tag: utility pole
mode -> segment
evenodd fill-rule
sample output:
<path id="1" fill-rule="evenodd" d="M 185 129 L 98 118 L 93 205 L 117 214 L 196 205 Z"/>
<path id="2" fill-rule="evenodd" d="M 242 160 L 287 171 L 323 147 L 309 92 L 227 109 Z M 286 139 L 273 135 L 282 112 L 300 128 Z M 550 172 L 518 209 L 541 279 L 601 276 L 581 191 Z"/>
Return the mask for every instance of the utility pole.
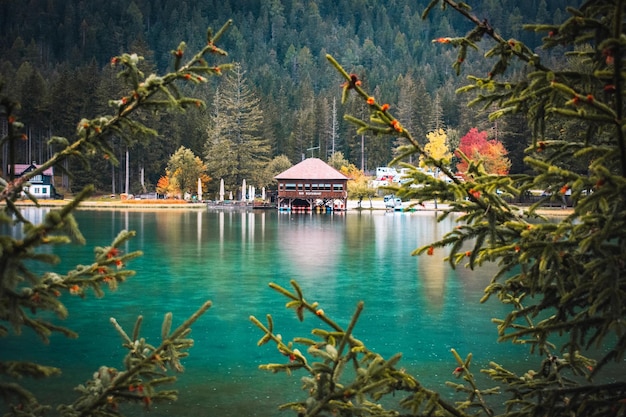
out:
<path id="1" fill-rule="evenodd" d="M 126 162 L 125 181 L 125 191 L 128 196 L 129 194 L 129 152 L 128 147 L 127 145 L 126 152 Z"/>
<path id="2" fill-rule="evenodd" d="M 361 171 L 364 172 L 365 172 L 365 168 L 364 151 L 364 134 L 361 134 Z"/>
<path id="3" fill-rule="evenodd" d="M 313 151 L 316 149 L 320 149 L 320 146 L 315 146 L 317 147 L 312 147 L 305 149 L 308 151 L 306 152 L 311 151 L 311 157 L 315 156 L 313 155 Z"/>
<path id="4" fill-rule="evenodd" d="M 332 140 L 332 144 L 331 155 L 334 155 L 335 151 L 335 141 L 337 134 L 337 125 L 336 104 L 336 97 L 333 97 L 332 117 L 331 136 Z"/>

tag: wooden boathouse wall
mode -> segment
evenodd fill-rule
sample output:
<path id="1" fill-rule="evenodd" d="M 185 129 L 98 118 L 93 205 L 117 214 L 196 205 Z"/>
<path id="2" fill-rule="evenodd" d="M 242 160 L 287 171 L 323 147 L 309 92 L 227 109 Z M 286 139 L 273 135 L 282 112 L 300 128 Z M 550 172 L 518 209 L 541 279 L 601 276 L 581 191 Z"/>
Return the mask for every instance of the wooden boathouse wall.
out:
<path id="1" fill-rule="evenodd" d="M 308 158 L 274 177 L 278 183 L 278 210 L 313 210 L 319 207 L 326 209 L 342 211 L 347 208 L 347 183 L 349 178 L 320 159 L 316 158 Z"/>

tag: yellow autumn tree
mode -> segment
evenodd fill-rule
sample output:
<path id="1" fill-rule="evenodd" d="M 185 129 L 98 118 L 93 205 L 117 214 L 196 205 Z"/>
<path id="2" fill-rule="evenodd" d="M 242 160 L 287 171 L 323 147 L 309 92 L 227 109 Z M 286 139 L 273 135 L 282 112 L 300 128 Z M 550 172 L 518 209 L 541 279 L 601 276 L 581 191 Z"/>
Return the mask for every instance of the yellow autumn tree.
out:
<path id="1" fill-rule="evenodd" d="M 440 128 L 436 130 L 428 133 L 426 137 L 428 140 L 424 147 L 425 151 L 434 159 L 449 159 L 452 155 L 449 150 L 447 144 L 447 135 L 443 129 Z"/>
<path id="2" fill-rule="evenodd" d="M 425 153 L 435 160 L 442 160 L 450 161 L 452 154 L 449 150 L 447 143 L 447 135 L 443 129 L 440 128 L 428 133 L 426 137 L 428 141 L 424 146 Z M 424 167 L 428 164 L 424 160 L 424 155 L 420 155 L 420 166 Z"/>

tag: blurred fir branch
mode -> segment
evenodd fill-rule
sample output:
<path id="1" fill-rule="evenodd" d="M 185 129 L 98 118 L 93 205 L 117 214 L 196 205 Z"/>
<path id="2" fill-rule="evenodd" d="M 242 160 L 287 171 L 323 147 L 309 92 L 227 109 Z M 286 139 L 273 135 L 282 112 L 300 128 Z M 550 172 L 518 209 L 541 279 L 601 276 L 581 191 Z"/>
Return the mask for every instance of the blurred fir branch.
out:
<path id="1" fill-rule="evenodd" d="M 48 160 L 22 176 L 16 177 L 14 143 L 23 138 L 22 125 L 13 112 L 20 105 L 4 95 L 0 96 L 0 116 L 6 120 L 7 135 L 0 139 L 0 144 L 8 146 L 9 178 L 0 178 L 0 199 L 4 204 L 0 214 L 0 221 L 7 232 L 0 237 L 0 336 L 7 337 L 11 331 L 19 336 L 24 327 L 34 331 L 46 344 L 54 331 L 69 337 L 78 337 L 71 329 L 54 323 L 54 318 L 65 319 L 69 313 L 59 298 L 63 292 L 84 298 L 91 289 L 97 298 L 104 296 L 104 288 L 115 289 L 135 272 L 125 268 L 132 259 L 141 255 L 140 251 L 125 253 L 121 249 L 136 233 L 122 230 L 109 246 L 95 248 L 94 260 L 86 265 L 79 265 L 65 273 L 50 272 L 36 273 L 32 265 L 43 265 L 47 268 L 59 263 L 59 257 L 48 251 L 44 252 L 39 248 L 71 243 L 86 244 L 72 213 L 94 190 L 89 185 L 60 209 L 51 210 L 39 224 L 34 224 L 22 215 L 16 201 L 24 196 L 38 205 L 38 200 L 26 191 L 30 180 L 51 167 L 62 169 L 61 162 L 69 158 L 77 158 L 87 163 L 86 155 L 99 154 L 117 164 L 110 142 L 112 134 L 130 142 L 141 136 L 156 134 L 153 130 L 131 116 L 140 108 L 184 110 L 189 107 L 203 107 L 202 100 L 180 94 L 177 83 L 206 83 L 210 76 L 218 75 L 230 68 L 229 64 L 214 66 L 208 64 L 206 57 L 212 54 L 227 55 L 215 44 L 232 22 L 228 21 L 215 35 L 209 29 L 205 47 L 184 61 L 186 44 L 182 43 L 172 52 L 175 70 L 162 76 L 143 74 L 137 65 L 143 58 L 133 54 L 124 54 L 113 58 L 111 64 L 120 68 L 119 77 L 131 88 L 125 96 L 109 103 L 115 108 L 115 114 L 80 120 L 74 140 L 53 136 L 49 142 L 58 150 Z M 154 347 L 138 336 L 141 318 L 137 322 L 132 338 L 112 319 L 128 350 L 122 372 L 103 365 L 86 384 L 78 387 L 79 396 L 73 405 L 61 405 L 57 408 L 62 416 L 122 416 L 117 404 L 129 401 L 141 402 L 148 408 L 153 401 L 176 399 L 176 391 L 159 389 L 160 385 L 173 382 L 176 378 L 167 374 L 168 370 L 182 372 L 181 360 L 194 341 L 188 337 L 192 323 L 211 306 L 208 301 L 191 317 L 170 334 L 171 314 L 166 315 L 163 325 L 161 345 Z M 0 392 L 10 411 L 7 415 L 24 416 L 43 416 L 51 407 L 39 404 L 37 400 L 25 387 L 13 381 L 22 377 L 45 377 L 59 373 L 59 369 L 30 362 L 2 361 L 0 365 Z M 52 312 L 52 316 L 46 315 L 41 312 Z M 0 93 L 4 84 L 0 81 Z"/>
<path id="2" fill-rule="evenodd" d="M 113 317 L 111 322 L 122 338 L 128 352 L 124 360 L 124 370 L 120 371 L 114 368 L 103 366 L 95 373 L 92 379 L 75 389 L 82 395 L 71 405 L 61 405 L 59 409 L 62 416 L 85 416 L 96 415 L 121 416 L 120 404 L 128 402 L 141 404 L 148 410 L 153 403 L 164 401 L 172 401 L 177 399 L 178 391 L 161 389 L 162 385 L 170 384 L 177 380 L 175 376 L 169 375 L 166 371 L 182 372 L 183 368 L 180 360 L 188 355 L 185 351 L 193 345 L 193 340 L 188 337 L 193 323 L 212 306 L 209 300 L 190 317 L 171 333 L 172 313 L 166 313 L 162 327 L 161 344 L 157 346 L 150 345 L 139 333 L 143 317 L 138 317 L 131 338 Z"/>
<path id="3" fill-rule="evenodd" d="M 409 169 L 409 181 L 393 189 L 401 198 L 419 203 L 432 200 L 445 202 L 440 219 L 453 215 L 459 225 L 440 240 L 416 249 L 413 254 L 435 255 L 437 248 L 448 248 L 447 261 L 454 267 L 463 264 L 475 269 L 488 262 L 499 267 L 482 301 L 495 297 L 512 309 L 504 318 L 495 318 L 500 340 L 527 345 L 539 358 L 536 369 L 519 376 L 494 362 L 483 372 L 504 385 L 510 399 L 497 398 L 495 405 L 504 403 L 506 416 L 626 415 L 626 381 L 605 376 L 616 366 L 623 370 L 626 344 L 626 144 L 624 134 L 625 50 L 623 23 L 626 2 L 589 0 L 578 9 L 568 8 L 571 17 L 560 25 L 527 25 L 528 29 L 546 32 L 544 48 L 561 47 L 569 60 L 558 63 L 559 67 L 551 68 L 540 60 L 540 56 L 515 39 L 506 40 L 485 20 L 478 19 L 467 4 L 448 0 L 432 0 L 424 14 L 426 18 L 438 5 L 464 15 L 475 27 L 462 38 L 441 37 L 432 41 L 460 49 L 454 67 L 459 72 L 471 46 L 490 38 L 493 45 L 484 58 L 495 62 L 486 77 L 469 76 L 470 84 L 458 91 L 477 95 L 470 105 L 482 105 L 492 120 L 522 113 L 532 128 L 533 140 L 524 160 L 533 173 L 507 176 L 487 174 L 482 163 L 457 152 L 469 165 L 463 180 L 454 175 L 447 160 L 434 158 L 426 151 L 422 138 L 415 138 L 383 103 L 363 89 L 357 74 L 348 74 L 330 54 L 326 57 L 346 81 L 343 87 L 343 102 L 353 92 L 366 103 L 371 113 L 367 121 L 350 115 L 345 118 L 356 125 L 357 131 L 405 138 L 409 144 L 392 163 Z M 488 415 L 493 408 L 479 392 L 456 354 L 465 383 L 450 386 L 467 393 L 467 401 L 457 405 L 457 411 L 475 408 Z M 564 200 L 567 195 L 574 204 L 570 214 L 550 221 L 537 211 L 548 200 Z M 434 178 L 404 160 L 415 153 L 447 178 Z M 511 203 L 521 199 L 532 190 L 546 190 L 544 199 L 524 209 Z M 517 61 L 527 65 L 522 74 L 507 76 L 510 66 Z M 549 128 L 553 123 L 565 128 L 557 134 Z"/>
<path id="4" fill-rule="evenodd" d="M 438 393 L 424 387 L 412 376 L 403 369 L 397 367 L 402 355 L 398 354 L 386 359 L 367 348 L 364 343 L 353 335 L 356 324 L 364 306 L 362 302 L 357 305 L 354 315 L 345 329 L 326 315 L 317 302 L 310 303 L 305 298 L 297 282 L 292 280 L 293 292 L 271 282 L 270 287 L 289 299 L 285 307 L 293 309 L 301 322 L 306 314 L 311 314 L 321 321 L 325 328 L 312 328 L 312 333 L 317 339 L 298 337 L 286 343 L 279 334 L 275 333 L 271 315 L 267 314 L 267 326 L 253 316 L 249 318 L 264 334 L 257 344 L 261 346 L 269 342 L 274 342 L 280 354 L 287 358 L 288 362 L 261 365 L 260 368 L 274 373 L 283 372 L 290 374 L 297 370 L 304 370 L 308 375 L 302 377 L 302 389 L 309 394 L 306 399 L 281 405 L 280 409 L 290 409 L 305 417 L 328 415 L 367 416 L 398 416 L 397 412 L 384 407 L 381 402 L 393 401 L 398 407 L 410 410 L 411 415 L 446 415 L 460 417 L 470 415 L 440 397 Z M 469 369 L 471 356 L 463 364 L 469 380 L 473 381 Z M 304 354 L 296 345 L 307 349 Z M 394 401 L 395 396 L 405 395 Z"/>

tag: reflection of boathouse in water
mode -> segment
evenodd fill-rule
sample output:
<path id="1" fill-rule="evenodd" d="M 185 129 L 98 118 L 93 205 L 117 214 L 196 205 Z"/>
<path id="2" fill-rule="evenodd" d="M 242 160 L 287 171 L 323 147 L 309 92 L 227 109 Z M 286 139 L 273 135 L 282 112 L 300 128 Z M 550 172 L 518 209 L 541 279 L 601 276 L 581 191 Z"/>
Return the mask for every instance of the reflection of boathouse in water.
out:
<path id="1" fill-rule="evenodd" d="M 279 210 L 311 210 L 318 209 L 342 211 L 346 209 L 347 199 L 347 182 L 349 178 L 320 159 L 316 158 L 308 158 L 274 177 L 278 183 L 278 204 Z"/>

